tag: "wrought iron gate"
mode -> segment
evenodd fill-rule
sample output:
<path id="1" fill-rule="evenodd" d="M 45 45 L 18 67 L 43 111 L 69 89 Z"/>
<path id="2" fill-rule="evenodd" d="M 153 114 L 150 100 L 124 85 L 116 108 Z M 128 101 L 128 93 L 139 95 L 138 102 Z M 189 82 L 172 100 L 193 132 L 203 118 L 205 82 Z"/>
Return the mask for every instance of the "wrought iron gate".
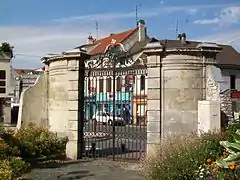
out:
<path id="1" fill-rule="evenodd" d="M 84 155 L 88 157 L 109 157 L 114 159 L 138 159 L 145 154 L 147 133 L 146 135 L 146 121 L 147 117 L 146 108 L 147 104 L 146 87 L 146 68 L 142 65 L 135 65 L 130 55 L 126 52 L 121 44 L 116 44 L 114 42 L 107 47 L 105 52 L 100 55 L 93 57 L 87 62 L 88 66 L 85 71 L 84 110 L 84 136 L 85 148 Z"/>

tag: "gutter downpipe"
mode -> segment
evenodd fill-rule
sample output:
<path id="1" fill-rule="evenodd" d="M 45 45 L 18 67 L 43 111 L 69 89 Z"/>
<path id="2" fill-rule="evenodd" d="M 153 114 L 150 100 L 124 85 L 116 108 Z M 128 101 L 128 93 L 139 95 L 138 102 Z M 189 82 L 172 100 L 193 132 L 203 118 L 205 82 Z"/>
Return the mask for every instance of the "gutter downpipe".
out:
<path id="1" fill-rule="evenodd" d="M 162 59 L 164 55 L 165 57 L 165 49 L 167 41 L 166 39 L 164 42 L 164 47 L 163 45 L 162 51 L 160 55 L 160 138 L 162 141 L 162 131 L 163 133 L 162 128 L 163 130 L 162 124 L 163 126 L 162 119 L 163 113 L 162 109 L 162 105 L 163 99 L 162 100 L 163 96 L 163 88 L 162 90 L 163 86 L 162 83 L 165 82 L 161 79 L 163 78 L 162 69 Z"/>

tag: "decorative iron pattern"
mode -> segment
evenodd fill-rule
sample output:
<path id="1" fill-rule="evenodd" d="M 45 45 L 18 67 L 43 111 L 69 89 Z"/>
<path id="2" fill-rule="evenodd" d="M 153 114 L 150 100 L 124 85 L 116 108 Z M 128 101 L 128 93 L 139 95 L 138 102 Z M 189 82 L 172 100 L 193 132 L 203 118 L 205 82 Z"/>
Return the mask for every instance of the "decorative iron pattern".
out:
<path id="1" fill-rule="evenodd" d="M 146 111 L 147 107 L 146 82 L 146 67 L 139 65 L 134 65 L 134 61 L 125 49 L 122 44 L 118 44 L 113 40 L 111 44 L 107 47 L 105 52 L 100 55 L 94 60 L 88 60 L 85 73 L 84 96 L 84 117 L 85 115 L 84 132 L 85 148 L 84 155 L 88 157 L 109 157 L 114 159 L 131 160 L 139 159 L 144 155 L 146 147 L 146 140 L 147 136 L 146 131 L 146 123 L 147 115 Z"/>

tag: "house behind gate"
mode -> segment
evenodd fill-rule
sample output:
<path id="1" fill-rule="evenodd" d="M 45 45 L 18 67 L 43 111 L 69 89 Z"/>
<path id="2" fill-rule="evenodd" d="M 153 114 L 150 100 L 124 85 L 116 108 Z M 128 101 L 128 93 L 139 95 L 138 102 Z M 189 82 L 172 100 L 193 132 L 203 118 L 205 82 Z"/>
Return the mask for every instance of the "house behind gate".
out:
<path id="1" fill-rule="evenodd" d="M 88 37 L 88 44 L 79 47 L 84 48 L 88 51 L 86 52 L 92 56 L 87 62 L 94 64 L 105 51 L 108 45 L 113 42 L 122 44 L 125 50 L 131 57 L 132 62 L 125 67 L 120 70 L 123 74 L 119 73 L 115 80 L 116 82 L 116 90 L 115 94 L 116 100 L 116 111 L 117 115 L 121 115 L 121 110 L 128 107 L 133 117 L 133 124 L 145 124 L 146 120 L 146 103 L 147 99 L 146 88 L 147 84 L 146 61 L 146 56 L 142 53 L 142 49 L 146 44 L 152 40 L 147 35 L 147 29 L 143 20 L 140 20 L 137 27 L 124 32 L 119 33 L 115 34 L 111 34 L 103 39 L 96 40 L 91 36 Z M 111 71 L 107 65 L 101 64 L 101 68 L 100 66 L 95 69 L 90 69 L 93 71 L 97 71 L 99 75 L 92 75 L 89 77 L 85 78 L 85 100 L 86 98 L 85 109 L 86 119 L 91 119 L 94 113 L 98 111 L 105 111 L 112 112 L 113 108 L 113 81 L 112 77 L 107 73 Z M 131 69 L 132 66 L 135 69 Z"/>

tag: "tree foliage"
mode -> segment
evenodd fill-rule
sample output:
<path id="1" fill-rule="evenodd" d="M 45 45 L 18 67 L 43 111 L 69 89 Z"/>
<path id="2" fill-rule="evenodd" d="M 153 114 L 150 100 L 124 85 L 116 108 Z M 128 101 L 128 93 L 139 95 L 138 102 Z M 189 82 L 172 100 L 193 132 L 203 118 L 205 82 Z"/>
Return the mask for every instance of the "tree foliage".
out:
<path id="1" fill-rule="evenodd" d="M 4 52 L 6 54 L 9 56 L 10 56 L 11 59 L 13 56 L 13 48 L 15 48 L 8 43 L 7 42 L 3 42 L 0 47 L 0 51 Z"/>

